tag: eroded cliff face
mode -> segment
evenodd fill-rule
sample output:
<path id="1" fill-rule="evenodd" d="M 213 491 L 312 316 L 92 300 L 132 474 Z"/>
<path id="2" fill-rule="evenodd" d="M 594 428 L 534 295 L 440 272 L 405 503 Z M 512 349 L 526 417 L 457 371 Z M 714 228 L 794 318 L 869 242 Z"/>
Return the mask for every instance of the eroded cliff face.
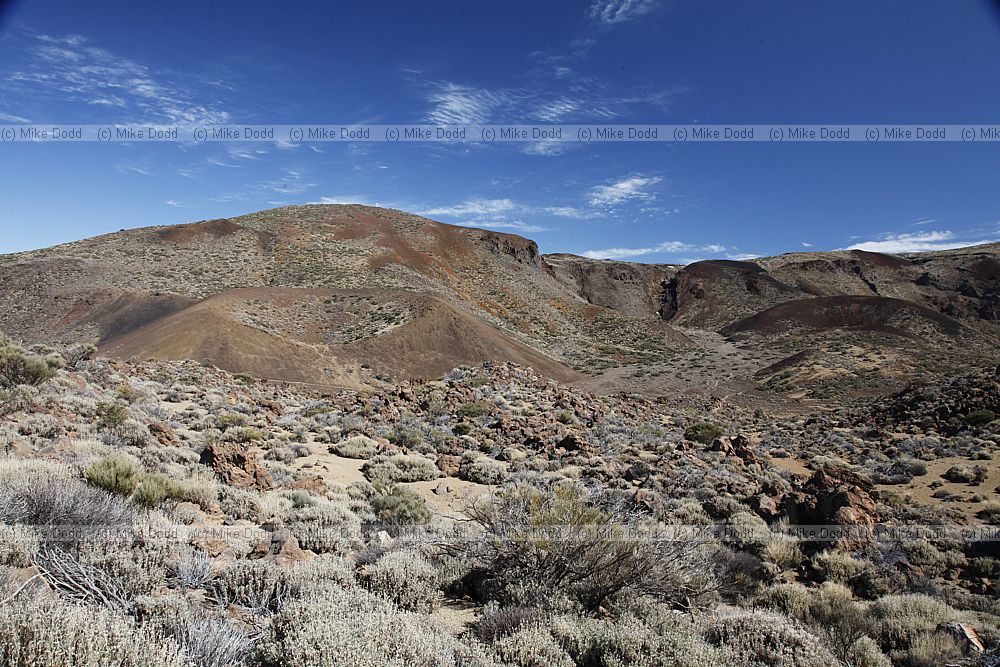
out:
<path id="1" fill-rule="evenodd" d="M 660 317 L 668 284 L 674 279 L 680 267 L 669 265 L 657 265 L 605 260 L 596 260 L 570 255 L 545 255 L 544 260 L 551 266 L 557 278 L 570 289 L 574 291 L 591 304 L 611 308 L 631 317 Z"/>
<path id="2" fill-rule="evenodd" d="M 534 267 L 551 274 L 553 270 L 541 255 L 538 245 L 535 241 L 514 235 L 481 230 L 476 230 L 477 236 L 474 240 L 479 246 L 497 255 L 513 258 L 518 263 Z"/>

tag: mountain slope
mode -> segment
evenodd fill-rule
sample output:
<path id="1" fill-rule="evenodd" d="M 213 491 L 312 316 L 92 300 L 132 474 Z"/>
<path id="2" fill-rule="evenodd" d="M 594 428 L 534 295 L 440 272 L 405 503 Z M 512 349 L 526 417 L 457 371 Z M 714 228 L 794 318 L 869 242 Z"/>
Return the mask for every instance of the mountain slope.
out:
<path id="1" fill-rule="evenodd" d="M 705 389 L 758 384 L 787 394 L 812 395 L 817 382 L 879 392 L 917 375 L 1000 359 L 1000 245 L 903 256 L 854 251 L 790 254 L 747 261 L 710 260 L 679 266 L 597 260 L 563 254 L 542 256 L 535 241 L 508 234 L 444 224 L 400 211 L 353 205 L 314 205 L 277 208 L 228 219 L 128 230 L 31 252 L 0 256 L 0 329 L 28 342 L 54 343 L 90 340 L 110 355 L 210 361 L 229 370 L 282 380 L 346 387 L 368 386 L 376 375 L 398 380 L 436 376 L 453 367 L 492 359 L 528 365 L 558 380 L 590 375 L 601 390 L 674 391 L 695 385 Z"/>

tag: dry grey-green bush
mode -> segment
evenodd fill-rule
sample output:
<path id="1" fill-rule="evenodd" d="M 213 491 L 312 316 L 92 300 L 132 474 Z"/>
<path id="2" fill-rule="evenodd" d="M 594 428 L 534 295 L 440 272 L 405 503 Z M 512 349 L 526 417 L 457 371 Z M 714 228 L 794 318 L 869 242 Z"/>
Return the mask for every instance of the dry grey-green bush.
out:
<path id="1" fill-rule="evenodd" d="M 311 589 L 302 597 L 289 602 L 282 611 L 273 618 L 268 635 L 262 640 L 260 651 L 264 664 L 304 667 L 486 667 L 494 664 L 482 647 L 460 641 L 432 624 L 426 616 L 400 611 L 390 602 L 362 589 L 344 589 L 335 584 L 329 583 Z"/>
<path id="2" fill-rule="evenodd" d="M 628 612 L 616 620 L 603 620 L 565 616 L 555 619 L 550 626 L 550 630 L 559 643 L 574 660 L 574 664 L 607 667 L 712 667 L 718 665 L 742 664 L 728 650 L 709 645 L 701 638 L 697 621 L 665 612 L 661 606 Z"/>
<path id="3" fill-rule="evenodd" d="M 342 457 L 356 459 L 369 459 L 376 455 L 379 447 L 377 442 L 363 435 L 358 435 L 346 439 L 331 446 L 331 451 L 335 454 Z"/>
<path id="4" fill-rule="evenodd" d="M 254 647 L 254 640 L 244 631 L 227 620 L 219 618 L 201 618 L 188 620 L 177 632 L 177 639 L 194 667 L 232 667 L 243 664 L 250 655 Z"/>
<path id="5" fill-rule="evenodd" d="M 360 576 L 361 582 L 371 591 L 393 601 L 401 608 L 406 610 L 428 612 L 438 604 L 441 596 L 438 586 L 438 578 L 434 566 L 416 550 L 401 550 L 387 553 L 376 562 L 364 568 Z"/>
<path id="6" fill-rule="evenodd" d="M 484 532 L 481 539 L 462 540 L 450 548 L 474 564 L 473 580 L 479 596 L 508 604 L 519 604 L 509 591 L 528 582 L 569 596 L 588 610 L 594 610 L 617 596 L 627 593 L 634 595 L 645 594 L 680 604 L 690 604 L 718 588 L 712 565 L 712 545 L 698 539 L 654 539 L 654 527 L 621 510 L 601 508 L 588 490 L 576 483 L 564 483 L 547 490 L 523 484 L 505 488 L 489 496 L 479 497 L 466 511 Z"/>
<path id="7" fill-rule="evenodd" d="M 185 589 L 192 589 L 201 588 L 212 575 L 213 567 L 213 558 L 204 551 L 194 549 L 179 554 L 167 563 L 167 573 L 168 579 Z"/>
<path id="8" fill-rule="evenodd" d="M 921 594 L 888 595 L 875 601 L 868 607 L 867 616 L 872 637 L 891 658 L 895 653 L 908 651 L 921 638 L 933 633 L 940 623 L 959 620 L 959 613 L 940 600 Z"/>
<path id="9" fill-rule="evenodd" d="M 297 594 L 299 587 L 284 570 L 270 561 L 256 560 L 238 560 L 209 581 L 209 589 L 218 600 L 225 604 L 234 604 L 247 609 L 256 614 L 265 615 L 276 613 Z"/>
<path id="10" fill-rule="evenodd" d="M 301 588 L 306 589 L 319 584 L 328 583 L 333 583 L 343 588 L 353 587 L 356 583 L 354 566 L 342 557 L 331 554 L 321 554 L 312 559 L 296 563 L 287 570 L 287 576 L 291 582 Z"/>
<path id="11" fill-rule="evenodd" d="M 359 526 L 357 519 L 350 511 L 329 502 L 324 502 L 319 504 L 291 511 L 285 518 L 285 525 L 297 539 L 301 547 L 318 553 L 339 552 L 346 548 L 356 536 Z"/>
<path id="12" fill-rule="evenodd" d="M 123 498 L 85 484 L 77 478 L 57 478 L 44 474 L 29 473 L 10 479 L 0 481 L 0 522 L 11 524 L 18 523 L 36 526 L 57 527 L 67 527 L 79 529 L 120 526 L 131 523 L 135 517 L 135 512 Z"/>
<path id="13" fill-rule="evenodd" d="M 21 385 L 36 386 L 49 379 L 55 375 L 54 366 L 46 358 L 29 354 L 21 347 L 8 342 L 6 343 L 0 342 L 0 388 L 8 390 Z"/>
<path id="14" fill-rule="evenodd" d="M 0 524 L 0 566 L 25 567 L 30 566 L 39 548 L 39 540 L 37 535 L 30 527 L 17 525 Z"/>
<path id="15" fill-rule="evenodd" d="M 840 667 L 838 660 L 819 638 L 800 625 L 777 613 L 740 610 L 719 615 L 705 630 L 705 637 L 710 643 L 731 651 L 736 659 L 736 664 L 758 667 Z"/>
<path id="16" fill-rule="evenodd" d="M 491 647 L 499 659 L 506 664 L 518 667 L 575 667 L 577 664 L 567 652 L 559 644 L 548 629 L 540 626 L 527 626 L 507 635 L 500 637 Z"/>
<path id="17" fill-rule="evenodd" d="M 365 464 L 362 470 L 369 481 L 376 486 L 388 486 L 395 483 L 425 481 L 436 479 L 441 474 L 434 461 L 420 455 L 397 454 L 390 456 L 379 456 L 372 459 Z"/>
<path id="18" fill-rule="evenodd" d="M 394 486 L 387 493 L 379 494 L 373 497 L 370 504 L 376 519 L 379 523 L 391 526 L 403 526 L 427 524 L 431 520 L 432 515 L 423 498 L 401 486 Z"/>
<path id="19" fill-rule="evenodd" d="M 35 562 L 50 587 L 64 597 L 74 601 L 83 602 L 118 611 L 128 611 L 131 607 L 133 597 L 117 578 L 103 569 L 81 562 L 75 555 L 58 548 L 44 547 L 36 557 Z"/>
<path id="20" fill-rule="evenodd" d="M 473 629 L 474 635 L 481 641 L 488 644 L 494 642 L 500 638 L 514 633 L 525 627 L 541 625 L 546 619 L 545 614 L 535 608 L 525 607 L 497 607 L 493 605 L 487 605 L 478 619 Z"/>
<path id="21" fill-rule="evenodd" d="M 7 667 L 187 667 L 181 651 L 175 642 L 146 626 L 137 626 L 128 619 L 94 607 L 48 601 L 33 603 L 13 603 L 5 605 L 0 616 L 0 663 Z"/>
<path id="22" fill-rule="evenodd" d="M 462 464 L 459 473 L 460 478 L 480 484 L 498 486 L 507 482 L 510 478 L 507 465 L 502 462 L 487 456 L 481 456 Z"/>

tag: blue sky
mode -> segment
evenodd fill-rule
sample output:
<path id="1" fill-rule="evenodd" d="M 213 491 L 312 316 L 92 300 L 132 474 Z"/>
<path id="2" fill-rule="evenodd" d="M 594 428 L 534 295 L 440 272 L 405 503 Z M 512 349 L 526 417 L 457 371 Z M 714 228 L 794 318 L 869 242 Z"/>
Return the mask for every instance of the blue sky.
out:
<path id="1" fill-rule="evenodd" d="M 198 122 L 271 123 L 871 123 L 1000 123 L 1000 16 L 986 0 L 839 0 L 835 1 L 603 0 L 528 2 L 291 2 L 106 2 L 13 2 L 0 11 L 0 122 L 54 123 Z M 651 262 L 683 262 L 708 257 L 740 257 L 853 246 L 885 251 L 934 249 L 1000 238 L 1000 151 L 997 144 L 617 144 L 577 145 L 313 144 L 0 144 L 0 253 L 29 249 L 131 227 L 186 222 L 299 203 L 354 202 L 401 208 L 447 222 L 514 232 L 536 239 L 544 252 L 570 252 Z"/>

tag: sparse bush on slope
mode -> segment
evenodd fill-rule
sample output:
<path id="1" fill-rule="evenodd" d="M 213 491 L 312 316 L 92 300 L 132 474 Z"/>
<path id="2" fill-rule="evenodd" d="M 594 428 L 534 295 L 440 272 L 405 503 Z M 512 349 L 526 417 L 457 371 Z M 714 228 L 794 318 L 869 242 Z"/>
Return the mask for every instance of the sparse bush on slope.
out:
<path id="1" fill-rule="evenodd" d="M 347 458 L 360 459 L 370 459 L 378 452 L 378 443 L 366 436 L 358 435 L 346 439 L 331 446 L 331 451 L 336 455 Z"/>
<path id="2" fill-rule="evenodd" d="M 404 610 L 430 612 L 438 603 L 441 596 L 439 591 L 437 574 L 433 565 L 417 552 L 412 550 L 390 552 L 363 570 L 360 580 L 371 591 L 393 601 Z"/>
<path id="3" fill-rule="evenodd" d="M 398 455 L 377 457 L 366 463 L 362 470 L 370 482 L 377 486 L 390 484 L 433 480 L 440 476 L 440 472 L 434 462 L 423 456 L 398 454 Z"/>
<path id="4" fill-rule="evenodd" d="M 325 584 L 311 588 L 303 597 L 291 601 L 273 620 L 268 634 L 261 643 L 261 657 L 265 666 L 294 665 L 301 667 L 488 667 L 495 664 L 483 648 L 456 639 L 432 624 L 426 616 L 400 611 L 390 602 L 361 589 L 344 589 L 334 584 Z"/>
<path id="5" fill-rule="evenodd" d="M 757 667 L 840 667 L 840 663 L 820 639 L 801 626 L 781 614 L 740 610 L 721 615 L 709 625 L 705 632 L 705 637 L 710 643 L 725 648 L 734 653 L 738 660 L 735 664 Z"/>
<path id="6" fill-rule="evenodd" d="M 565 483 L 548 490 L 525 485 L 504 488 L 489 496 L 480 497 L 468 510 L 468 514 L 486 532 L 481 539 L 463 541 L 454 549 L 473 564 L 474 572 L 470 577 L 480 596 L 510 604 L 524 604 L 515 591 L 534 585 L 552 595 L 565 595 L 592 612 L 614 597 L 628 593 L 634 595 L 647 594 L 664 600 L 686 604 L 715 589 L 717 585 L 707 544 L 698 540 L 647 539 L 645 535 L 629 535 L 628 529 L 652 528 L 634 517 L 599 507 L 581 485 Z"/>
<path id="7" fill-rule="evenodd" d="M 7 667 L 186 667 L 180 648 L 174 641 L 162 636 L 147 626 L 136 626 L 127 618 L 94 607 L 54 602 L 15 603 L 5 604 L 0 617 L 0 663 Z"/>
<path id="8" fill-rule="evenodd" d="M 717 438 L 723 435 L 723 429 L 717 425 L 709 422 L 699 422 L 685 429 L 684 434 L 685 439 L 705 444 L 710 444 Z"/>
<path id="9" fill-rule="evenodd" d="M 141 470 L 133 463 L 119 456 L 108 456 L 92 464 L 85 472 L 85 479 L 93 486 L 118 495 L 129 496 L 134 491 L 142 476 Z"/>
<path id="10" fill-rule="evenodd" d="M 7 341 L 0 340 L 0 389 L 9 390 L 22 385 L 34 386 L 38 385 L 54 376 L 57 365 L 46 358 L 27 353 L 23 348 Z"/>
<path id="11" fill-rule="evenodd" d="M 394 526 L 407 526 L 427 524 L 433 516 L 422 497 L 399 486 L 395 486 L 387 493 L 375 496 L 371 501 L 371 506 L 379 523 Z"/>

